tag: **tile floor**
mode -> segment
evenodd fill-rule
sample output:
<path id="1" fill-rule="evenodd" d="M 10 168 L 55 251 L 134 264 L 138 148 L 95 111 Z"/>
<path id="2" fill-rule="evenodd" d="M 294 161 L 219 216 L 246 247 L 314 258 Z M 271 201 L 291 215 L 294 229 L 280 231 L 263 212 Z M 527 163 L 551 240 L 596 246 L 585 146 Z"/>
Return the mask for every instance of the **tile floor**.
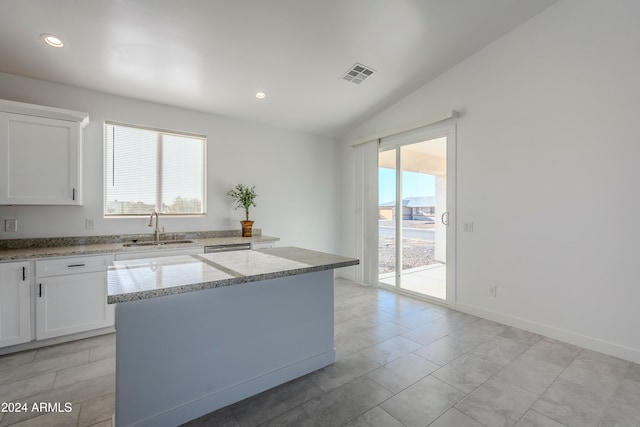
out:
<path id="1" fill-rule="evenodd" d="M 0 407 L 0 427 L 9 425 L 36 427 L 94 426 L 105 427 L 111 426 L 111 419 L 115 405 L 115 334 L 111 334 L 29 351 L 0 356 L 0 405 L 4 402 L 27 403 L 27 412 L 2 412 Z M 41 402 L 54 404 L 60 402 L 62 411 L 57 413 L 50 413 L 33 411 L 33 405 Z M 72 403 L 70 412 L 64 412 L 66 402 Z"/>
<path id="2" fill-rule="evenodd" d="M 333 365 L 190 422 L 187 426 L 405 426 L 465 427 L 480 426 L 556 427 L 561 426 L 640 426 L 640 365 L 615 358 L 382 290 L 364 287 L 338 279 L 335 288 L 335 330 L 338 361 Z M 109 426 L 114 409 L 114 335 L 105 336 L 0 357 L 0 402 L 72 402 L 72 412 L 58 414 L 18 413 L 0 413 L 0 426 Z"/>

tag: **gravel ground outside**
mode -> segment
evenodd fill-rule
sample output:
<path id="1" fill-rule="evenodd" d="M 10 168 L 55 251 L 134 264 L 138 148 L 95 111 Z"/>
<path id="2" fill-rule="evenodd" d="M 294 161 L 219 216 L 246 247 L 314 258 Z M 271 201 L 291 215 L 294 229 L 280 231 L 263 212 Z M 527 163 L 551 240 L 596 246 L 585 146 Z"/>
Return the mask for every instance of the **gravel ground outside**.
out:
<path id="1" fill-rule="evenodd" d="M 434 264 L 434 242 L 416 239 L 403 239 L 403 270 Z M 395 237 L 381 237 L 379 240 L 379 273 L 382 274 L 395 271 L 395 245 L 396 241 Z M 403 228 L 416 228 L 425 229 L 434 228 L 434 224 L 423 221 L 403 221 Z M 395 221 L 380 220 L 378 226 L 395 227 Z"/>

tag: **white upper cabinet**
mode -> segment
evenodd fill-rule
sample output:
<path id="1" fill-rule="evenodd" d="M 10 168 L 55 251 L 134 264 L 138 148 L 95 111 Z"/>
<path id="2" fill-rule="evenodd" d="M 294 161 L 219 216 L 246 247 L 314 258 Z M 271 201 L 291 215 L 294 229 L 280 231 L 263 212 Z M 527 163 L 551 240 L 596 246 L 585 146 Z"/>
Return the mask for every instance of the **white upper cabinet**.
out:
<path id="1" fill-rule="evenodd" d="M 0 205 L 82 205 L 82 130 L 89 122 L 88 114 L 68 110 L 0 100 Z"/>

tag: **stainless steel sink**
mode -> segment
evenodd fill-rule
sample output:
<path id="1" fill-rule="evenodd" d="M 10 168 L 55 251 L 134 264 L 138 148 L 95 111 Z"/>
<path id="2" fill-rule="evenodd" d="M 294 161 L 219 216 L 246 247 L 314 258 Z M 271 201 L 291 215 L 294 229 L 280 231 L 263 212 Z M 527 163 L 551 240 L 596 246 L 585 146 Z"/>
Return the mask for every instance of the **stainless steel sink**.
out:
<path id="1" fill-rule="evenodd" d="M 134 242 L 124 243 L 123 245 L 124 247 L 139 246 L 159 246 L 164 245 L 181 244 L 194 243 L 194 240 L 165 240 L 161 241 L 152 241 Z"/>

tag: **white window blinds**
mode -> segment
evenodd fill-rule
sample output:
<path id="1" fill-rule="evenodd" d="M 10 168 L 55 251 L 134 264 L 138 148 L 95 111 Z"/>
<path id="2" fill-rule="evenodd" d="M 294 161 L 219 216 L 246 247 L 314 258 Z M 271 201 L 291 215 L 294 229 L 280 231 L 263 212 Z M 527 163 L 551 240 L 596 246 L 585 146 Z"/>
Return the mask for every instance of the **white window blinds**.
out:
<path id="1" fill-rule="evenodd" d="M 104 212 L 106 216 L 129 215 L 148 215 L 155 210 L 159 213 L 173 215 L 205 213 L 206 151 L 206 138 L 202 136 L 163 131 L 106 122 L 105 126 L 104 149 Z"/>

